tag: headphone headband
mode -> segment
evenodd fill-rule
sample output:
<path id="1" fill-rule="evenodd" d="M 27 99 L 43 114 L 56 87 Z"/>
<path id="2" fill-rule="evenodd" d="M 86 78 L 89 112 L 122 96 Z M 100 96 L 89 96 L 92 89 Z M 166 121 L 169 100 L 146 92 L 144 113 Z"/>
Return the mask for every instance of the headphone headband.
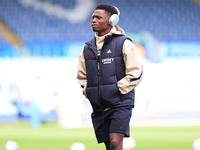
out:
<path id="1" fill-rule="evenodd" d="M 115 6 L 112 6 L 117 10 L 118 14 L 117 14 L 119 17 L 120 13 L 119 9 Z"/>

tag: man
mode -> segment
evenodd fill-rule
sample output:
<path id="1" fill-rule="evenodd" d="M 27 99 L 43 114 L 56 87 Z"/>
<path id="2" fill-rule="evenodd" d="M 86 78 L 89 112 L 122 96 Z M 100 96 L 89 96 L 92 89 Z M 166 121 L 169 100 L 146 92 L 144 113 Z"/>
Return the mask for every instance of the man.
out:
<path id="1" fill-rule="evenodd" d="M 92 106 L 93 110 L 91 117 L 96 136 L 98 143 L 104 142 L 107 150 L 122 150 L 123 137 L 129 137 L 129 124 L 132 113 L 132 108 L 134 107 L 135 87 L 139 84 L 142 79 L 143 74 L 142 71 L 142 67 L 138 53 L 131 39 L 127 38 L 124 31 L 120 27 L 116 25 L 116 18 L 113 23 L 110 19 L 113 14 L 119 14 L 118 9 L 110 4 L 99 4 L 96 8 L 93 14 L 92 27 L 93 31 L 96 33 L 92 40 L 86 43 L 82 52 L 79 58 L 77 79 L 83 89 L 83 93 L 89 100 Z"/>

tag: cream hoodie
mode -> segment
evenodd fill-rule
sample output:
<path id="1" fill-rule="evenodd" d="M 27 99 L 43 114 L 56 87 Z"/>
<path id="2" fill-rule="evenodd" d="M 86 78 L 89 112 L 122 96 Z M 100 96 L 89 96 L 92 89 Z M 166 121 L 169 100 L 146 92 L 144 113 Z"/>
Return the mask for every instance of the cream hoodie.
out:
<path id="1" fill-rule="evenodd" d="M 120 80 L 118 82 L 118 86 L 121 93 L 121 94 L 125 94 L 131 91 L 132 90 L 139 84 L 143 77 L 141 60 L 138 52 L 134 44 L 129 40 L 125 40 L 122 51 L 123 53 L 123 57 L 126 68 L 126 76 Z M 83 93 L 86 97 L 87 98 L 86 94 L 87 76 L 85 62 L 84 54 L 83 51 L 82 51 L 79 57 L 77 79 L 79 83 L 83 87 Z M 102 36 L 97 36 L 99 35 L 95 34 L 96 40 L 97 50 L 100 56 L 100 48 L 101 50 L 104 43 L 104 40 L 106 35 Z M 126 35 L 123 29 L 116 25 L 115 27 L 114 25 L 109 34 L 108 32 L 107 36 L 108 35 L 111 34 Z M 130 80 L 133 80 L 131 83 Z"/>

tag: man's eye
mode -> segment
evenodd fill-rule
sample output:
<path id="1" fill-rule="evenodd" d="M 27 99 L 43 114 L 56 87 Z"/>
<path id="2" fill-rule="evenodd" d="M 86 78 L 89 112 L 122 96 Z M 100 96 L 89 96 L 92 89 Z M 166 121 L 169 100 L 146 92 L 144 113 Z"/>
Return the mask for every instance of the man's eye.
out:
<path id="1" fill-rule="evenodd" d="M 99 20 L 101 17 L 97 16 L 93 16 L 92 19 L 93 19 L 95 18 Z"/>

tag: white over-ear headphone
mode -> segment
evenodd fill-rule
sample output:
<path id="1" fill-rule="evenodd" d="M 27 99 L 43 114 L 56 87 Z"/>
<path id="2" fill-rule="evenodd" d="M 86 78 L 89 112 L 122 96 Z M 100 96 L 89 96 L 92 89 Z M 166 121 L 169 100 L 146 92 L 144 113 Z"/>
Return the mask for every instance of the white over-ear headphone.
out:
<path id="1" fill-rule="evenodd" d="M 117 7 L 114 6 L 118 13 L 119 14 L 114 14 L 110 17 L 109 22 L 109 24 L 113 26 L 117 25 L 118 21 L 119 23 L 119 18 L 120 12 Z"/>

